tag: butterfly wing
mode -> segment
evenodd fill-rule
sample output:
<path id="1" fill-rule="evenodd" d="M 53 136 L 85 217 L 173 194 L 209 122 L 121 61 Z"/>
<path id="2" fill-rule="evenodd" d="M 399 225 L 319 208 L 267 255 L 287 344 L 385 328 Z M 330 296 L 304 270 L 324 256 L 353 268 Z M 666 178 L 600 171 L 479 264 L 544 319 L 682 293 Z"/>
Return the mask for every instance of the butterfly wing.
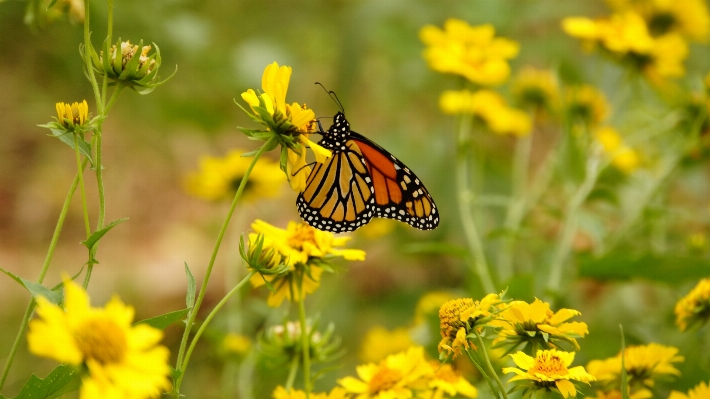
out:
<path id="1" fill-rule="evenodd" d="M 375 197 L 371 179 L 367 168 L 365 159 L 357 144 L 351 140 L 346 140 L 345 146 L 333 151 L 333 155 L 323 163 L 316 163 L 306 181 L 306 187 L 297 199 L 297 207 L 302 219 L 312 226 L 324 231 L 339 232 L 352 231 L 369 222 L 375 214 Z"/>
<path id="2" fill-rule="evenodd" d="M 416 175 L 404 164 L 382 147 L 356 132 L 350 132 L 351 141 L 356 144 L 365 161 L 372 184 L 374 202 L 372 206 L 374 216 L 399 220 L 419 229 L 428 230 L 436 228 L 439 222 L 438 210 L 432 197 Z"/>

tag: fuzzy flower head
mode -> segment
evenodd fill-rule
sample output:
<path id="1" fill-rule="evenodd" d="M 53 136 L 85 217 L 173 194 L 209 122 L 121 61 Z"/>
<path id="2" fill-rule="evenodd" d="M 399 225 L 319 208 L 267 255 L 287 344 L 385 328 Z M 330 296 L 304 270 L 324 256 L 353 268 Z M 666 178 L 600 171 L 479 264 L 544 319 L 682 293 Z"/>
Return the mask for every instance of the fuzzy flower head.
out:
<path id="1" fill-rule="evenodd" d="M 624 173 L 630 174 L 640 167 L 641 159 L 637 151 L 624 144 L 620 135 L 616 129 L 608 126 L 596 128 L 593 133 L 594 137 L 599 143 L 604 151 L 611 159 L 611 164 Z"/>
<path id="2" fill-rule="evenodd" d="M 566 113 L 573 121 L 580 122 L 590 126 L 595 126 L 607 118 L 610 112 L 608 103 L 606 97 L 601 91 L 590 85 L 570 86 L 566 91 L 564 108 Z"/>
<path id="3" fill-rule="evenodd" d="M 51 358 L 66 364 L 85 367 L 79 398 L 85 399 L 102 397 L 121 398 L 154 398 L 171 389 L 168 377 L 170 372 L 168 349 L 158 344 L 162 337 L 162 332 L 145 324 L 133 325 L 134 310 L 115 297 L 103 308 L 91 307 L 85 290 L 66 277 L 64 281 L 65 296 L 64 309 L 41 296 L 37 301 L 37 319 L 31 321 L 28 335 L 29 351 L 36 355 Z"/>
<path id="4" fill-rule="evenodd" d="M 527 113 L 508 106 L 502 96 L 491 90 L 483 90 L 472 92 L 465 90 L 458 91 L 449 90 L 442 93 L 439 103 L 442 111 L 447 114 L 472 114 L 486 128 L 494 133 L 502 135 L 524 136 L 530 133 L 532 126 L 531 120 Z"/>
<path id="5" fill-rule="evenodd" d="M 288 66 L 280 66 L 275 61 L 266 67 L 262 76 L 262 92 L 257 93 L 254 89 L 249 89 L 241 94 L 242 99 L 248 104 L 252 112 L 248 111 L 239 104 L 236 104 L 249 115 L 252 120 L 264 126 L 266 130 L 254 130 L 239 128 L 249 137 L 256 140 L 267 140 L 272 137 L 276 137 L 278 142 L 281 146 L 281 168 L 286 172 L 293 189 L 298 192 L 302 191 L 305 187 L 305 181 L 311 170 L 306 161 L 306 148 L 310 148 L 316 157 L 316 161 L 322 163 L 332 155 L 330 151 L 309 140 L 308 136 L 316 130 L 315 113 L 304 104 L 295 103 L 289 104 L 285 101 L 292 73 L 292 68 Z"/>
<path id="6" fill-rule="evenodd" d="M 704 382 L 701 382 L 693 388 L 688 391 L 687 394 L 677 391 L 672 391 L 668 399 L 701 399 L 710 398 L 710 385 Z"/>
<path id="7" fill-rule="evenodd" d="M 485 86 L 499 85 L 507 80 L 510 74 L 509 60 L 517 56 L 519 49 L 519 44 L 511 40 L 495 36 L 495 28 L 489 24 L 477 26 L 471 26 L 463 20 L 451 18 L 445 21 L 443 29 L 432 25 L 427 25 L 420 30 L 420 39 L 427 46 L 423 54 L 431 69 L 438 72 L 459 75 L 478 85 Z"/>
<path id="8" fill-rule="evenodd" d="M 324 270 L 332 271 L 328 263 L 328 257 L 342 257 L 348 260 L 365 260 L 365 251 L 353 249 L 339 249 L 348 241 L 349 237 L 336 237 L 331 233 L 316 229 L 304 222 L 289 222 L 287 229 L 281 229 L 257 219 L 252 225 L 253 233 L 249 235 L 250 242 L 254 242 L 259 234 L 263 235 L 263 249 L 267 253 L 272 250 L 281 256 L 279 262 L 287 266 L 287 270 L 283 273 L 264 275 L 255 274 L 251 281 L 253 286 L 257 287 L 268 283 L 272 289 L 267 303 L 271 306 L 277 307 L 285 299 L 299 301 L 302 295 L 313 293 L 319 286 L 321 275 Z M 300 281 L 300 287 L 296 286 Z"/>
<path id="9" fill-rule="evenodd" d="M 219 201 L 233 198 L 253 159 L 241 156 L 247 151 L 240 149 L 234 149 L 224 157 L 203 156 L 200 160 L 199 170 L 188 174 L 185 179 L 184 186 L 186 191 L 193 196 L 210 201 Z M 261 157 L 252 170 L 243 190 L 242 198 L 248 201 L 254 201 L 266 198 L 273 198 L 279 195 L 283 179 L 283 173 L 277 163 Z"/>
<path id="10" fill-rule="evenodd" d="M 556 77 L 550 70 L 533 68 L 529 66 L 522 69 L 512 80 L 511 90 L 513 95 L 520 107 L 546 111 L 554 114 L 559 106 L 560 98 L 559 86 Z"/>
<path id="11" fill-rule="evenodd" d="M 678 348 L 652 343 L 648 345 L 628 346 L 624 352 L 624 363 L 632 392 L 647 388 L 653 388 L 655 381 L 660 378 L 677 377 L 680 373 L 673 363 L 683 362 L 684 358 L 678 355 Z M 621 381 L 621 353 L 616 356 L 603 360 L 592 360 L 587 366 L 587 370 L 609 391 L 620 385 Z"/>
<path id="12" fill-rule="evenodd" d="M 406 351 L 391 355 L 378 364 L 372 363 L 361 365 L 356 368 L 358 378 L 349 376 L 338 380 L 339 384 L 355 399 L 379 399 L 412 398 L 417 390 L 428 389 L 426 382 L 433 376 L 434 370 L 424 356 L 424 349 L 420 347 L 412 347 Z"/>
<path id="13" fill-rule="evenodd" d="M 574 350 L 580 350 L 577 338 L 582 338 L 589 332 L 586 323 L 568 320 L 581 314 L 577 311 L 572 309 L 564 309 L 554 312 L 550 309 L 549 303 L 536 299 L 531 303 L 520 301 L 513 301 L 500 313 L 499 319 L 491 322 L 499 328 L 498 337 L 494 342 L 498 346 L 508 346 L 513 349 L 522 344 L 533 349 L 537 348 L 552 349 L 558 348 L 563 344 L 569 346 Z"/>
<path id="14" fill-rule="evenodd" d="M 533 392 L 548 390 L 557 392 L 565 398 L 577 396 L 577 388 L 571 381 L 579 381 L 589 384 L 590 381 L 594 381 L 595 377 L 586 372 L 583 366 L 570 367 L 575 357 L 575 352 L 566 352 L 553 349 L 549 350 L 538 350 L 535 359 L 521 351 L 510 355 L 517 367 L 508 367 L 503 369 L 504 373 L 515 373 L 516 375 L 507 382 L 522 381 L 522 383 L 517 384 L 514 390 L 522 390 L 524 396 Z"/>
<path id="15" fill-rule="evenodd" d="M 677 302 L 675 306 L 676 323 L 681 331 L 685 331 L 690 327 L 698 327 L 707 322 L 710 318 L 710 278 L 700 279 L 698 284 L 684 297 Z"/>
<path id="16" fill-rule="evenodd" d="M 461 354 L 462 350 L 471 348 L 476 349 L 475 345 L 469 342 L 467 335 L 472 332 L 480 333 L 481 329 L 493 320 L 498 310 L 496 306 L 502 302 L 498 294 L 490 294 L 479 301 L 475 301 L 470 298 L 463 298 L 446 301 L 441 307 L 439 311 L 441 340 L 438 347 L 441 359 L 456 358 Z"/>
<path id="17" fill-rule="evenodd" d="M 161 85 L 174 76 L 177 71 L 177 68 L 169 78 L 159 82 L 158 75 L 162 60 L 159 48 L 155 43 L 144 46 L 142 39 L 137 46 L 128 41 L 123 41 L 119 38 L 116 44 L 109 47 L 109 43 L 105 41 L 103 50 L 97 55 L 94 51 L 92 55 L 95 73 L 108 77 L 114 84 L 132 88 L 141 94 L 147 94 L 154 90 L 157 86 Z M 150 53 L 154 45 L 156 52 Z"/>

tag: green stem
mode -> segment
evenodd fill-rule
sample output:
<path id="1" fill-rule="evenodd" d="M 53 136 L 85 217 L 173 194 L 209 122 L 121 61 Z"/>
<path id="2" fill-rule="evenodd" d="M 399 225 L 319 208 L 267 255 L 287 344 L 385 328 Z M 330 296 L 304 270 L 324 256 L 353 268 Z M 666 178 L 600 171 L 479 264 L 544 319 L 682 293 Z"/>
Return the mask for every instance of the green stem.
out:
<path id="1" fill-rule="evenodd" d="M 189 315 L 181 342 L 176 364 L 176 369 L 182 371 L 182 367 L 185 350 L 190 332 L 194 324 L 197 314 L 205 295 L 209 278 L 226 231 L 239 199 L 240 198 L 250 174 L 257 161 L 276 138 L 272 136 L 258 151 L 246 171 L 233 200 L 227 215 L 218 234 L 212 253 L 198 297 L 194 306 Z M 174 398 L 179 398 L 179 383 L 176 383 L 173 392 Z M 178 381 L 182 382 L 182 374 Z"/>
<path id="2" fill-rule="evenodd" d="M 299 366 L 299 363 L 300 357 L 296 355 L 292 360 L 291 363 L 288 376 L 284 387 L 286 391 L 290 391 L 292 389 Z"/>
<path id="3" fill-rule="evenodd" d="M 86 235 L 87 239 L 91 234 L 90 224 L 88 211 L 86 198 L 86 194 L 84 182 L 83 177 L 83 168 L 79 151 L 78 134 L 74 133 L 74 137 L 75 153 L 76 160 L 79 180 L 79 185 L 81 196 L 82 206 L 85 228 Z"/>
<path id="4" fill-rule="evenodd" d="M 85 159 L 81 167 L 73 181 L 60 212 L 58 220 L 43 264 L 37 282 L 41 284 L 47 272 L 61 232 L 71 201 L 79 182 L 80 176 L 88 160 Z M 0 391 L 5 382 L 17 351 L 18 350 L 30 319 L 34 310 L 35 304 L 34 299 L 31 299 L 27 307 L 20 326 L 19 330 L 5 364 L 0 380 Z"/>
<path id="5" fill-rule="evenodd" d="M 456 172 L 457 175 L 458 197 L 459 212 L 465 235 L 467 239 L 467 244 L 474 258 L 473 267 L 474 271 L 478 276 L 485 292 L 491 293 L 495 292 L 495 286 L 491 277 L 485 255 L 484 249 L 472 215 L 472 206 L 471 206 L 473 194 L 468 186 L 468 164 L 466 154 L 467 150 L 468 138 L 471 126 L 471 115 L 461 115 L 457 141 Z"/>
<path id="6" fill-rule="evenodd" d="M 483 368 L 480 364 L 480 361 L 472 355 L 470 350 L 468 348 L 464 348 L 464 352 L 465 351 L 469 359 L 474 365 L 486 381 L 493 394 L 497 399 L 501 399 L 501 395 L 498 392 L 487 372 Z"/>
<path id="7" fill-rule="evenodd" d="M 84 0 L 85 13 L 84 28 L 84 61 L 86 66 L 87 74 L 93 90 L 98 113 L 103 115 L 103 107 L 102 96 L 97 82 L 95 76 L 92 62 L 91 52 L 93 48 L 90 39 L 90 0 Z"/>
<path id="8" fill-rule="evenodd" d="M 562 278 L 562 273 L 564 265 L 572 248 L 573 239 L 576 232 L 580 207 L 587 197 L 593 188 L 599 175 L 600 155 L 600 149 L 596 148 L 586 164 L 586 171 L 584 180 L 568 203 L 563 227 L 560 233 L 558 242 L 551 263 L 547 289 L 553 294 L 557 294 L 559 290 Z"/>
<path id="9" fill-rule="evenodd" d="M 182 373 L 178 380 L 176 385 L 179 386 L 190 359 L 193 351 L 199 339 L 209 324 L 221 308 L 227 303 L 229 299 L 247 283 L 256 272 L 252 270 L 249 274 L 227 293 L 214 308 L 206 318 L 196 333 L 191 342 L 181 367 Z M 195 311 L 194 307 L 191 312 Z"/>
<path id="10" fill-rule="evenodd" d="M 504 398 L 507 399 L 507 394 L 503 385 L 501 381 L 498 376 L 498 373 L 494 369 L 490 360 L 485 346 L 479 334 L 475 330 L 474 333 L 479 343 L 479 346 L 483 355 L 490 374 L 492 375 L 496 382 Z"/>
<path id="11" fill-rule="evenodd" d="M 310 360 L 310 350 L 309 346 L 310 342 L 310 332 L 307 325 L 305 305 L 305 293 L 303 287 L 303 281 L 305 277 L 305 271 L 301 271 L 298 280 L 298 293 L 299 297 L 298 301 L 299 311 L 299 317 L 301 328 L 301 338 L 303 358 L 304 389 L 306 394 L 306 399 L 309 399 L 312 390 L 310 374 L 311 367 Z"/>

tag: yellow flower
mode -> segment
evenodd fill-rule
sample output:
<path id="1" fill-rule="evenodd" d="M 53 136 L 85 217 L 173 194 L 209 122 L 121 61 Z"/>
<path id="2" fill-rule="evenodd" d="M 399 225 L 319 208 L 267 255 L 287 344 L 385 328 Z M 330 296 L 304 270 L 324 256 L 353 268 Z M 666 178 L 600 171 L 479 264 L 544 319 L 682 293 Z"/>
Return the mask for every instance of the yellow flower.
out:
<path id="1" fill-rule="evenodd" d="M 387 235 L 391 233 L 395 228 L 397 224 L 396 220 L 381 218 L 373 218 L 369 223 L 360 228 L 357 232 L 363 236 L 369 239 L 376 239 Z"/>
<path id="2" fill-rule="evenodd" d="M 619 389 L 615 389 L 607 392 L 603 391 L 596 391 L 596 396 L 588 399 L 623 399 L 622 393 Z M 628 397 L 630 399 L 649 399 L 653 397 L 652 392 L 646 389 L 640 389 L 640 390 L 630 393 Z"/>
<path id="3" fill-rule="evenodd" d="M 233 198 L 252 160 L 253 159 L 240 156 L 247 151 L 240 149 L 234 149 L 223 158 L 205 156 L 201 158 L 199 171 L 188 174 L 185 179 L 184 185 L 187 192 L 199 198 L 215 201 Z M 247 200 L 278 197 L 283 179 L 283 173 L 277 163 L 261 157 L 252 170 L 243 192 L 243 198 Z"/>
<path id="4" fill-rule="evenodd" d="M 222 346 L 225 352 L 230 353 L 243 355 L 250 349 L 251 345 L 251 340 L 247 337 L 243 335 L 239 334 L 232 333 L 228 333 L 222 340 Z"/>
<path id="5" fill-rule="evenodd" d="M 367 331 L 362 342 L 359 357 L 361 361 L 369 363 L 380 361 L 389 355 L 406 350 L 410 347 L 416 345 L 412 338 L 410 332 L 407 328 L 396 328 L 390 331 L 385 328 L 380 326 L 376 326 Z"/>
<path id="6" fill-rule="evenodd" d="M 254 242 L 258 233 L 263 234 L 264 240 L 263 245 L 264 251 L 272 248 L 282 255 L 284 264 L 288 265 L 288 271 L 282 274 L 266 275 L 255 274 L 250 281 L 255 288 L 265 284 L 265 280 L 272 284 L 275 290 L 270 293 L 267 304 L 274 307 L 279 306 L 283 300 L 300 301 L 302 291 L 304 295 L 313 293 L 320 286 L 320 279 L 323 269 L 320 265 L 314 262 L 315 259 L 322 259 L 329 255 L 342 257 L 348 260 L 365 260 L 365 252 L 360 250 L 335 248 L 344 246 L 350 237 L 336 237 L 331 233 L 318 230 L 305 223 L 290 222 L 286 230 L 278 228 L 260 220 L 256 220 L 251 226 L 255 233 L 249 235 L 250 242 Z M 302 285 L 300 289 L 294 285 L 302 277 Z"/>
<path id="7" fill-rule="evenodd" d="M 444 113 L 451 114 L 470 113 L 477 117 L 491 131 L 498 134 L 509 134 L 517 136 L 523 136 L 529 134 L 532 127 L 531 119 L 525 112 L 509 107 L 505 102 L 502 96 L 490 90 L 480 90 L 473 93 L 467 90 L 461 91 L 445 91 L 440 98 L 440 107 Z"/>
<path id="8" fill-rule="evenodd" d="M 700 382 L 697 386 L 689 390 L 687 394 L 682 393 L 677 391 L 672 391 L 668 399 L 703 399 L 710 398 L 710 386 L 704 382 Z"/>
<path id="9" fill-rule="evenodd" d="M 684 358 L 678 355 L 677 348 L 652 343 L 648 345 L 630 346 L 624 350 L 624 362 L 632 391 L 644 388 L 653 388 L 655 378 L 681 375 L 672 363 L 682 362 Z M 609 390 L 619 386 L 621 379 L 621 355 L 619 354 L 614 357 L 603 360 L 594 360 L 588 363 L 587 370 L 602 384 Z"/>
<path id="10" fill-rule="evenodd" d="M 435 370 L 434 375 L 428 385 L 434 391 L 433 395 L 429 396 L 432 399 L 438 399 L 442 398 L 444 394 L 454 397 L 458 395 L 470 398 L 474 398 L 478 396 L 478 390 L 472 385 L 455 370 L 451 364 L 442 364 L 437 361 L 431 361 L 432 369 Z"/>
<path id="11" fill-rule="evenodd" d="M 450 292 L 444 291 L 432 291 L 423 295 L 418 301 L 415 308 L 414 324 L 419 324 L 427 322 L 432 316 L 435 317 L 438 323 L 438 311 L 444 303 L 455 298 Z"/>
<path id="12" fill-rule="evenodd" d="M 444 30 L 432 25 L 427 25 L 420 30 L 420 38 L 427 47 L 424 52 L 424 57 L 432 70 L 443 73 L 450 73 L 463 76 L 472 82 L 481 85 L 498 85 L 507 80 L 510 74 L 510 67 L 507 60 L 516 57 L 519 51 L 519 44 L 511 40 L 495 36 L 495 28 L 489 24 L 472 27 L 464 21 L 451 18 L 444 22 Z"/>
<path id="13" fill-rule="evenodd" d="M 582 366 L 568 368 L 574 360 L 575 353 L 553 350 L 538 350 L 535 359 L 521 351 L 510 355 L 518 367 L 508 367 L 503 369 L 504 373 L 516 373 L 508 382 L 525 380 L 528 384 L 517 385 L 515 389 L 553 390 L 552 385 L 565 397 L 576 397 L 577 388 L 570 380 L 588 383 L 595 380 L 594 376 L 588 374 Z"/>
<path id="14" fill-rule="evenodd" d="M 424 359 L 424 351 L 422 347 L 412 347 L 406 351 L 391 355 L 378 364 L 371 363 L 358 366 L 356 370 L 359 378 L 348 376 L 337 381 L 349 393 L 355 395 L 353 399 L 388 399 L 409 398 L 413 397 L 413 390 L 420 386 L 423 379 L 431 377 L 433 373 L 432 366 Z"/>
<path id="15" fill-rule="evenodd" d="M 571 86 L 566 90 L 565 101 L 565 108 L 570 117 L 583 122 L 592 126 L 597 125 L 607 117 L 609 113 L 609 106 L 605 96 L 602 92 L 590 85 Z"/>
<path id="16" fill-rule="evenodd" d="M 66 128 L 73 130 L 77 127 L 83 126 L 88 121 L 88 105 L 85 99 L 80 103 L 75 102 L 71 104 L 60 102 L 56 103 L 56 108 L 58 117 L 57 120 L 60 124 Z"/>
<path id="17" fill-rule="evenodd" d="M 544 109 L 553 113 L 558 108 L 559 102 L 559 87 L 555 75 L 549 70 L 541 69 L 537 69 L 528 66 L 524 68 L 513 78 L 512 83 L 511 90 L 519 105 L 524 107 L 527 106 L 539 109 Z"/>
<path id="18" fill-rule="evenodd" d="M 690 327 L 700 325 L 706 322 L 710 319 L 710 278 L 706 278 L 700 280 L 696 286 L 684 297 L 677 302 L 675 306 L 676 323 L 679 327 L 680 331 L 685 331 Z"/>
<path id="19" fill-rule="evenodd" d="M 281 386 L 277 386 L 272 395 L 274 399 L 306 399 L 306 395 L 305 391 L 292 389 L 288 390 Z M 329 393 L 311 393 L 310 397 L 313 399 L 343 399 L 347 398 L 347 394 L 346 390 L 340 387 L 336 387 Z"/>
<path id="20" fill-rule="evenodd" d="M 169 353 L 168 349 L 158 344 L 163 335 L 161 331 L 145 324 L 132 325 L 134 314 L 133 308 L 122 303 L 118 297 L 113 297 L 105 308 L 90 307 L 88 294 L 78 285 L 65 277 L 64 282 L 65 296 L 64 309 L 41 297 L 37 301 L 37 313 L 39 318 L 31 321 L 28 337 L 29 349 L 35 355 L 52 358 L 60 362 L 77 366 L 85 366 L 86 373 L 82 378 L 80 397 L 84 399 L 101 397 L 124 398 L 154 398 L 169 390 L 171 385 L 167 378 L 171 370 L 168 365 Z"/>
<path id="21" fill-rule="evenodd" d="M 640 158 L 637 151 L 623 144 L 622 138 L 614 128 L 607 126 L 598 128 L 594 132 L 594 136 L 601 145 L 605 152 L 611 157 L 613 165 L 623 172 L 629 174 L 636 170 L 640 164 Z"/>
<path id="22" fill-rule="evenodd" d="M 633 10 L 639 13 L 647 21 L 651 34 L 655 37 L 671 32 L 676 32 L 691 40 L 705 43 L 710 33 L 710 16 L 707 5 L 704 0 L 619 0 L 614 1 L 607 1 L 612 8 L 618 11 Z"/>
<path id="23" fill-rule="evenodd" d="M 512 301 L 499 315 L 500 320 L 495 320 L 490 323 L 500 328 L 499 337 L 494 340 L 494 344 L 503 343 L 513 348 L 521 344 L 548 349 L 558 348 L 563 341 L 572 346 L 576 350 L 580 350 L 576 339 L 584 337 L 589 332 L 586 323 L 567 321 L 573 317 L 581 315 L 578 311 L 571 309 L 561 309 L 555 313 L 550 308 L 549 303 L 536 299 L 531 305 L 523 301 Z"/>
<path id="24" fill-rule="evenodd" d="M 472 298 L 461 298 L 448 301 L 443 304 L 439 311 L 440 327 L 440 331 L 442 338 L 438 346 L 438 351 L 448 357 L 456 358 L 461 354 L 463 349 L 471 348 L 476 349 L 475 345 L 469 343 L 466 337 L 468 324 L 460 318 L 463 312 L 476 306 Z"/>

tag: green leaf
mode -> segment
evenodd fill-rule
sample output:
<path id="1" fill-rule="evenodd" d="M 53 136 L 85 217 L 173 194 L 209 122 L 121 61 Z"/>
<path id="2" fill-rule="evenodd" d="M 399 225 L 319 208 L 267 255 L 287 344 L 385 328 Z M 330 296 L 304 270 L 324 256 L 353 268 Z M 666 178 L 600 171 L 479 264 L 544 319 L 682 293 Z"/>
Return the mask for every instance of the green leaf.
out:
<path id="1" fill-rule="evenodd" d="M 49 128 L 52 133 L 51 137 L 52 136 L 57 138 L 61 141 L 69 146 L 72 150 L 76 150 L 75 148 L 74 133 L 69 132 L 64 130 Z M 83 138 L 79 137 L 78 142 L 79 152 L 87 158 L 93 165 L 92 152 L 90 143 L 86 142 Z"/>
<path id="2" fill-rule="evenodd" d="M 182 319 L 186 315 L 190 312 L 190 308 L 180 310 L 171 312 L 158 316 L 150 318 L 135 322 L 134 325 L 143 324 L 147 324 L 153 327 L 158 329 L 163 330 L 172 324 Z"/>
<path id="3" fill-rule="evenodd" d="M 80 242 L 83 244 L 90 250 L 94 247 L 99 240 L 110 230 L 117 225 L 129 219 L 127 218 L 123 218 L 114 221 L 105 226 L 104 228 L 97 230 L 93 233 L 92 233 L 88 239 Z"/>
<path id="4" fill-rule="evenodd" d="M 190 270 L 187 263 L 185 261 L 185 272 L 187 277 L 188 283 L 187 287 L 186 304 L 188 309 L 192 309 L 194 306 L 196 298 L 195 294 L 196 292 L 196 283 L 195 279 Z"/>
<path id="5" fill-rule="evenodd" d="M 40 284 L 25 279 L 15 275 L 12 273 L 1 268 L 0 267 L 0 271 L 4 273 L 28 290 L 32 296 L 36 299 L 40 296 L 45 298 L 54 304 L 61 304 L 63 300 L 63 295 L 62 291 L 53 291 L 46 287 Z"/>
<path id="6" fill-rule="evenodd" d="M 633 278 L 643 278 L 668 284 L 678 284 L 686 281 L 699 279 L 708 275 L 708 257 L 672 254 L 657 254 L 647 253 L 635 254 L 629 251 L 618 250 L 607 254 L 599 258 L 587 254 L 579 255 L 578 259 L 580 266 L 580 276 L 593 278 L 601 280 L 625 280 Z"/>
<path id="7" fill-rule="evenodd" d="M 17 396 L 11 399 L 50 399 L 59 397 L 65 394 L 79 389 L 81 382 L 79 369 L 66 365 L 60 365 L 53 370 L 43 379 L 40 378 L 33 374 L 29 379 Z M 5 399 L 7 398 L 0 395 L 0 398 Z"/>

